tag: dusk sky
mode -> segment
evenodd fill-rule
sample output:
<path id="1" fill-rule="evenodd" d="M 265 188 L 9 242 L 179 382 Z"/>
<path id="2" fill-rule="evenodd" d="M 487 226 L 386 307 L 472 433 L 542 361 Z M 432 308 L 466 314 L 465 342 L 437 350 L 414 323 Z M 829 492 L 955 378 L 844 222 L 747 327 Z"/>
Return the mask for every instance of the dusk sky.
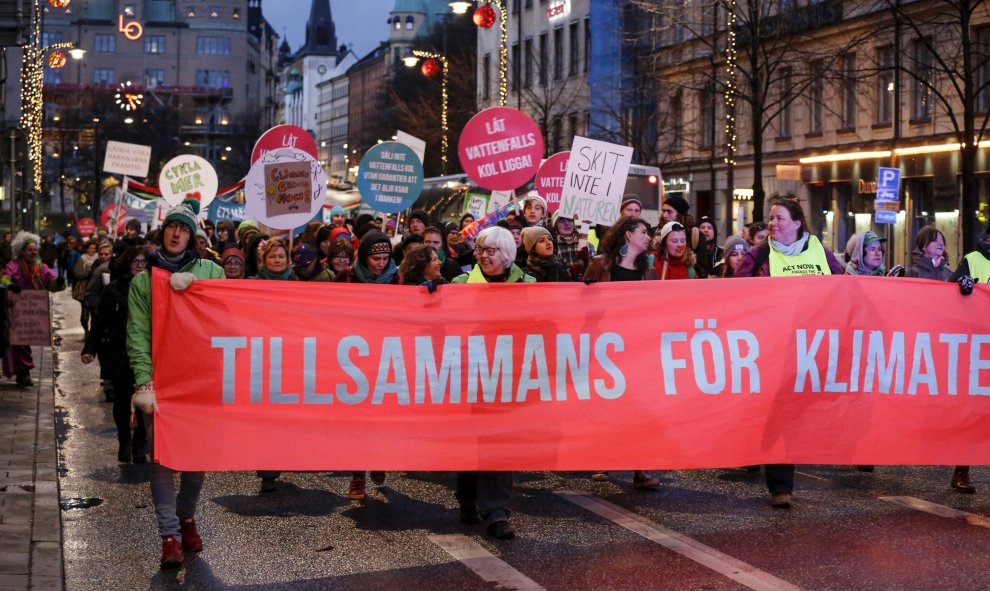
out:
<path id="1" fill-rule="evenodd" d="M 336 28 L 337 44 L 352 44 L 354 53 L 360 58 L 364 56 L 381 42 L 387 39 L 388 29 L 386 22 L 389 12 L 394 5 L 394 0 L 330 0 L 331 10 Z M 287 39 L 293 52 L 299 49 L 305 38 L 305 29 L 310 10 L 311 0 L 263 0 L 262 5 L 263 14 L 280 36 Z"/>

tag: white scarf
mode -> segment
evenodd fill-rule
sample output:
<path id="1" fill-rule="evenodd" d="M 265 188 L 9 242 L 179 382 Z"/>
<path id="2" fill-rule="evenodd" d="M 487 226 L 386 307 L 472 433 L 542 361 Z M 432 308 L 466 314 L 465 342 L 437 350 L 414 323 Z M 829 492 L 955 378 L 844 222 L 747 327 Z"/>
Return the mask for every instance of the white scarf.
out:
<path id="1" fill-rule="evenodd" d="M 775 251 L 786 256 L 795 256 L 801 253 L 804 249 L 809 239 L 810 234 L 806 232 L 797 240 L 788 246 L 778 241 L 771 239 L 770 242 Z"/>

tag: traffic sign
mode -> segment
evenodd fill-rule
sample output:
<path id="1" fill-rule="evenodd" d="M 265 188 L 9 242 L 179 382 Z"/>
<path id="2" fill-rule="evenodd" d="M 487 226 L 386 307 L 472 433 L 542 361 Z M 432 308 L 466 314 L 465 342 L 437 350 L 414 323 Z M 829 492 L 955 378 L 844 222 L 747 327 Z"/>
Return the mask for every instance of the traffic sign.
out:
<path id="1" fill-rule="evenodd" d="M 878 167 L 877 197 L 877 201 L 899 201 L 900 177 L 900 171 L 898 168 L 886 167 Z"/>
<path id="2" fill-rule="evenodd" d="M 896 201 L 890 201 L 877 199 L 874 203 L 875 211 L 899 211 L 900 207 L 899 203 Z"/>
<path id="3" fill-rule="evenodd" d="M 875 215 L 874 219 L 875 223 L 880 224 L 891 224 L 896 223 L 897 211 L 882 210 L 880 211 L 875 211 Z"/>

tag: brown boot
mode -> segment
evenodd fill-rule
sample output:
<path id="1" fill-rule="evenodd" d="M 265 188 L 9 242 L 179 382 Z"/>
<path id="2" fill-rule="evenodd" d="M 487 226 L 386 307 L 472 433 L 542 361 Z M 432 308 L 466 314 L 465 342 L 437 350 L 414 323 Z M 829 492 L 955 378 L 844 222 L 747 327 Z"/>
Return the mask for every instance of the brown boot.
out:
<path id="1" fill-rule="evenodd" d="M 977 491 L 970 481 L 969 476 L 969 466 L 957 466 L 954 471 L 950 484 L 952 489 L 959 493 L 966 494 L 973 494 Z"/>

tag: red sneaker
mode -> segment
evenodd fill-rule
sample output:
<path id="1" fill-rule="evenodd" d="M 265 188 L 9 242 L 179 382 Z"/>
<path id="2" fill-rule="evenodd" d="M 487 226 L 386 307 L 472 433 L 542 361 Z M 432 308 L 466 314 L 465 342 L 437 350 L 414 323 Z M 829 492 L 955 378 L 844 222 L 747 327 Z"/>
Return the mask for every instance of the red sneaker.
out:
<path id="1" fill-rule="evenodd" d="M 352 500 L 359 500 L 364 499 L 366 495 L 365 490 L 366 486 L 364 478 L 352 478 L 349 485 L 348 498 Z"/>
<path id="2" fill-rule="evenodd" d="M 203 551 L 203 542 L 198 532 L 194 518 L 188 518 L 180 521 L 180 530 L 182 541 L 182 549 L 187 552 L 197 553 Z"/>
<path id="3" fill-rule="evenodd" d="M 160 568 L 164 570 L 181 567 L 184 557 L 182 545 L 174 536 L 166 536 L 162 538 L 162 555 L 160 564 Z"/>

